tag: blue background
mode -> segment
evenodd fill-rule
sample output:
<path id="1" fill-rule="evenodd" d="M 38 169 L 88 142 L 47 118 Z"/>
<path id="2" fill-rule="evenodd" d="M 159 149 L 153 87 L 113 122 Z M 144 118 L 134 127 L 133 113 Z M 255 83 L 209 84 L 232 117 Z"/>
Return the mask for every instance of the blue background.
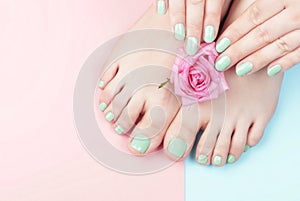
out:
<path id="1" fill-rule="evenodd" d="M 300 82 L 300 64 L 299 64 L 285 73 L 279 103 L 276 112 L 266 130 L 263 138 L 257 146 L 253 147 L 239 159 L 239 161 L 232 165 L 227 165 L 221 168 L 209 166 L 205 167 L 199 165 L 195 162 L 193 154 L 185 162 L 185 193 L 185 201 L 300 201 L 300 159 L 299 155 L 300 145 Z"/>

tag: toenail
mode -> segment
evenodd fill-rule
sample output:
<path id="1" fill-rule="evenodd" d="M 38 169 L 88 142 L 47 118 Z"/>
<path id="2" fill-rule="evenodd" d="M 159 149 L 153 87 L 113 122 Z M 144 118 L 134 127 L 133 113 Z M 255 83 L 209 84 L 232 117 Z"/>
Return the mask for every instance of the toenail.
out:
<path id="1" fill-rule="evenodd" d="M 213 160 L 213 163 L 216 165 L 220 165 L 222 162 L 222 157 L 220 156 L 215 156 Z"/>
<path id="2" fill-rule="evenodd" d="M 117 125 L 115 126 L 115 130 L 119 135 L 120 133 L 120 135 L 124 133 L 124 130 L 121 126 Z"/>
<path id="3" fill-rule="evenodd" d="M 99 81 L 98 86 L 100 87 L 98 88 L 103 88 L 105 84 L 103 81 Z"/>
<path id="4" fill-rule="evenodd" d="M 112 112 L 108 112 L 105 117 L 108 122 L 109 122 L 113 121 L 115 116 L 114 115 Z"/>
<path id="5" fill-rule="evenodd" d="M 208 160 L 208 157 L 205 155 L 199 155 L 198 160 L 199 163 L 202 164 L 206 164 Z"/>
<path id="6" fill-rule="evenodd" d="M 248 145 L 246 145 L 244 151 L 245 152 L 247 152 L 251 147 Z"/>
<path id="7" fill-rule="evenodd" d="M 184 141 L 178 138 L 173 138 L 169 143 L 168 148 L 167 148 L 169 152 L 177 157 L 179 157 L 179 158 L 183 156 L 184 155 L 186 151 L 187 145 Z"/>
<path id="8" fill-rule="evenodd" d="M 107 109 L 107 104 L 103 102 L 101 104 L 100 102 L 99 108 L 101 111 L 105 111 L 106 107 Z"/>
<path id="9" fill-rule="evenodd" d="M 227 159 L 227 163 L 231 164 L 235 162 L 235 159 L 234 155 L 230 154 L 229 154 Z"/>
<path id="10" fill-rule="evenodd" d="M 132 148 L 141 153 L 145 153 L 149 147 L 150 143 L 150 141 L 146 136 L 139 134 L 140 135 L 136 135 L 131 142 L 130 145 Z"/>

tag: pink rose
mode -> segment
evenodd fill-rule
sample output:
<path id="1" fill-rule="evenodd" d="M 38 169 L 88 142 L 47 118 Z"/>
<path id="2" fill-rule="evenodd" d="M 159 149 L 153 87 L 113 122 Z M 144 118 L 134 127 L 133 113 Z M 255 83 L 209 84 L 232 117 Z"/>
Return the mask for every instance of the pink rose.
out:
<path id="1" fill-rule="evenodd" d="M 215 43 L 208 44 L 204 43 L 200 45 L 199 50 L 196 55 L 190 56 L 186 54 L 183 48 L 179 49 L 179 53 L 172 68 L 172 72 L 170 78 L 170 80 L 174 87 L 175 94 L 179 95 L 182 99 L 182 103 L 184 106 L 217 98 L 220 94 L 229 89 L 229 87 L 227 83 L 223 72 L 219 72 L 214 68 L 214 64 L 218 54 L 215 49 Z"/>

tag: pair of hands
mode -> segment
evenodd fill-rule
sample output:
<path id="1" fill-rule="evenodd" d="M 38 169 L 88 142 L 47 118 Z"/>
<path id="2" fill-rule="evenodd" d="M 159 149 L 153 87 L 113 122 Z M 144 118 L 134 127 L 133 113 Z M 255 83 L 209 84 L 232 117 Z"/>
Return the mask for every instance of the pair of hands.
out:
<path id="1" fill-rule="evenodd" d="M 220 71 L 226 70 L 236 65 L 236 71 L 237 75 L 242 76 L 253 73 L 265 67 L 268 68 L 267 72 L 269 76 L 273 76 L 290 68 L 300 62 L 300 4 L 299 0 L 256 0 L 241 16 L 228 27 L 223 32 L 216 43 L 216 49 L 220 54 L 215 64 L 215 68 Z M 157 8 L 158 14 L 163 15 L 169 10 L 172 24 L 174 27 L 175 37 L 180 40 L 186 39 L 185 46 L 186 51 L 189 55 L 193 55 L 197 52 L 201 39 L 208 43 L 213 42 L 218 34 L 222 10 L 225 0 L 157 0 Z"/>

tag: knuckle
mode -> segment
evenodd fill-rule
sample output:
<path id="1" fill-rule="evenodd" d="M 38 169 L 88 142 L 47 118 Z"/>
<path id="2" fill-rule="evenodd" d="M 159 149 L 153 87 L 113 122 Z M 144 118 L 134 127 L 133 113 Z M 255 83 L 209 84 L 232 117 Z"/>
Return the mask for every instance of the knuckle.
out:
<path id="1" fill-rule="evenodd" d="M 265 44 L 267 44 L 273 41 L 273 40 L 269 32 L 264 28 L 260 26 L 256 29 L 256 33 L 255 34 L 258 39 Z"/>
<path id="2" fill-rule="evenodd" d="M 189 0 L 189 2 L 193 5 L 199 5 L 204 3 L 204 0 Z"/>
<path id="3" fill-rule="evenodd" d="M 194 22 L 190 22 L 188 25 L 188 32 L 191 34 L 189 35 L 198 36 L 201 34 L 200 29 L 201 29 L 199 25 L 198 24 Z"/>
<path id="4" fill-rule="evenodd" d="M 255 3 L 250 9 L 249 12 L 249 16 L 250 20 L 254 25 L 258 25 L 262 22 L 261 13 L 262 13 L 260 9 Z"/>
<path id="5" fill-rule="evenodd" d="M 285 54 L 291 51 L 291 49 L 288 44 L 285 40 L 281 38 L 281 39 L 276 40 L 275 43 L 278 49 L 284 54 Z"/>

